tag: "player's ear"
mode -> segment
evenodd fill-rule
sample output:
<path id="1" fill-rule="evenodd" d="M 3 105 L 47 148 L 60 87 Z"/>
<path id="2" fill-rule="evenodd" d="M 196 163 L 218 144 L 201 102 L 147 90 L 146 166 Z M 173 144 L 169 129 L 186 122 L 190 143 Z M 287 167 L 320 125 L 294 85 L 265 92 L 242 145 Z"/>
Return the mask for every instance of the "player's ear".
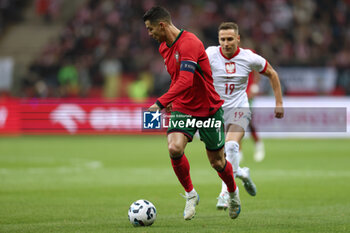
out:
<path id="1" fill-rule="evenodd" d="M 165 29 L 166 23 L 161 21 L 162 22 L 159 22 L 158 26 L 159 25 L 161 29 Z"/>

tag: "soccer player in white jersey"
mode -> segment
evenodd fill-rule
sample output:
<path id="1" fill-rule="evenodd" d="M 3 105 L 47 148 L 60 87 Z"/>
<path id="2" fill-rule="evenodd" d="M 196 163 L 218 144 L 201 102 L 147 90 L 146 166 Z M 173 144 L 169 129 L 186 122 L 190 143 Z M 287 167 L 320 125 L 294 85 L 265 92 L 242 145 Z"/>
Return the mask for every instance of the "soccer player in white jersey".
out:
<path id="1" fill-rule="evenodd" d="M 249 73 L 254 70 L 268 77 L 274 92 L 276 102 L 275 113 L 275 118 L 282 118 L 284 115 L 284 111 L 280 84 L 278 74 L 268 62 L 262 57 L 247 49 L 239 48 L 240 38 L 238 24 L 231 22 L 224 22 L 218 27 L 219 46 L 211 46 L 206 49 L 212 71 L 214 80 L 214 85 L 216 90 L 225 102 L 223 106 L 226 131 L 225 151 L 227 160 L 232 163 L 234 175 L 242 180 L 245 188 L 250 195 L 256 196 L 256 188 L 250 177 L 249 168 L 240 168 L 238 155 L 239 151 L 239 144 L 245 133 L 246 128 L 251 118 L 246 90 L 247 86 Z M 221 191 L 218 198 L 217 209 L 226 209 L 227 205 L 228 195 L 226 186 L 223 182 Z"/>

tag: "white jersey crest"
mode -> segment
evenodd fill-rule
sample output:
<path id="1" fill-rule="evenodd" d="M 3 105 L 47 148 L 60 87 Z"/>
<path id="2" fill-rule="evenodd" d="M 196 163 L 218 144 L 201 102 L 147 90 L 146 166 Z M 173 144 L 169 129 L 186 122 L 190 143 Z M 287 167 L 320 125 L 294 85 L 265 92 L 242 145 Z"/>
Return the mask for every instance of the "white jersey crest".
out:
<path id="1" fill-rule="evenodd" d="M 232 58 L 227 58 L 222 54 L 220 46 L 211 46 L 206 49 L 212 71 L 212 75 L 214 80 L 214 87 L 223 100 L 225 101 L 223 107 L 225 112 L 225 108 L 240 107 L 249 107 L 246 91 L 248 81 L 249 73 L 253 71 L 263 72 L 266 68 L 268 62 L 262 57 L 252 52 L 251 50 L 239 48 Z"/>
<path id="2" fill-rule="evenodd" d="M 226 73 L 230 74 L 234 74 L 236 71 L 235 67 L 235 63 L 233 62 L 227 62 L 229 63 L 225 63 L 225 67 Z"/>

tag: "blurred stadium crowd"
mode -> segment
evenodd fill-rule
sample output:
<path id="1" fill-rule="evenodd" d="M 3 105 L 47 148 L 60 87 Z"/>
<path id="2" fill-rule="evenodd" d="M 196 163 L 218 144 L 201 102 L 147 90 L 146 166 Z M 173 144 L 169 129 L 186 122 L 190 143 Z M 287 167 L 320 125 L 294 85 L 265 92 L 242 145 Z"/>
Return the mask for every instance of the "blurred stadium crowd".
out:
<path id="1" fill-rule="evenodd" d="M 41 54 L 31 64 L 27 75 L 22 78 L 22 95 L 32 97 L 83 97 L 87 96 L 122 97 L 142 98 L 148 96 L 157 96 L 166 90 L 170 81 L 161 57 L 158 53 L 158 44 L 149 37 L 142 20 L 143 13 L 155 4 L 166 6 L 171 12 L 174 24 L 179 27 L 195 33 L 203 42 L 205 47 L 217 44 L 217 27 L 223 21 L 236 21 L 240 27 L 241 41 L 241 47 L 253 49 L 267 58 L 273 66 L 330 66 L 340 68 L 350 68 L 350 0 L 238 0 L 234 1 L 216 0 L 206 1 L 202 0 L 186 1 L 147 0 L 143 1 L 131 0 L 89 0 L 86 4 L 80 7 L 72 19 L 67 22 L 64 29 L 57 38 L 53 38 L 43 49 Z M 338 84 L 350 89 L 350 79 L 348 83 Z"/>
<path id="2" fill-rule="evenodd" d="M 22 18 L 22 12 L 23 8 L 27 5 L 27 2 L 22 0 L 0 0 L 0 35 L 5 32 L 6 27 L 11 24 L 20 21 Z"/>

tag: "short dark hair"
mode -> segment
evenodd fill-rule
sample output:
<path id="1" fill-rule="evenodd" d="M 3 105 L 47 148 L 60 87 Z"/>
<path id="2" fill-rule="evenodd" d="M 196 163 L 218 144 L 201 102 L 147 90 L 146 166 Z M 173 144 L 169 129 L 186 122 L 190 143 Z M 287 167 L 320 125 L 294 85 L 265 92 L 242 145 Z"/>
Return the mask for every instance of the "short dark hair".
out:
<path id="1" fill-rule="evenodd" d="M 218 33 L 221 30 L 226 30 L 231 29 L 235 30 L 236 33 L 239 34 L 239 28 L 237 24 L 233 22 L 224 22 L 222 23 L 221 23 L 218 29 Z"/>
<path id="2" fill-rule="evenodd" d="M 148 20 L 149 20 L 151 24 L 162 21 L 167 21 L 165 22 L 171 23 L 171 17 L 169 12 L 165 8 L 158 6 L 154 6 L 144 14 L 143 18 L 144 22 Z"/>

